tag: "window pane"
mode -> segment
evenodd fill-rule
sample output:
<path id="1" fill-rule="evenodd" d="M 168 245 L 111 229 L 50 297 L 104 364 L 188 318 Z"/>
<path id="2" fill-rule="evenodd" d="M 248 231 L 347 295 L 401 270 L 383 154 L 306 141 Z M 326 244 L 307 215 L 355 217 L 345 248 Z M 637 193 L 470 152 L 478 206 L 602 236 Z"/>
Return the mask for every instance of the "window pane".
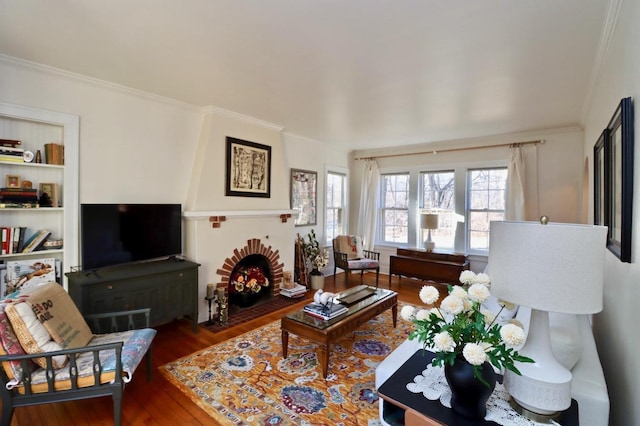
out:
<path id="1" fill-rule="evenodd" d="M 404 243 L 408 242 L 408 210 L 385 210 L 383 215 L 384 219 L 383 230 L 383 237 L 385 241 L 389 242 Z"/>
<path id="2" fill-rule="evenodd" d="M 455 173 L 452 171 L 439 171 L 437 172 L 425 172 L 421 173 L 422 187 L 422 206 L 423 212 L 437 213 L 439 217 L 438 229 L 431 231 L 432 240 L 435 242 L 437 248 L 445 248 L 450 249 L 454 248 L 456 226 L 457 222 L 455 219 Z M 427 239 L 427 230 L 421 230 L 420 241 Z"/>
<path id="3" fill-rule="evenodd" d="M 489 229 L 491 221 L 499 221 L 504 220 L 504 215 L 506 188 L 507 168 L 492 168 L 494 169 L 469 170 L 469 188 L 468 192 L 469 206 L 467 230 L 468 240 L 468 246 L 470 250 L 487 250 L 489 247 Z"/>
<path id="4" fill-rule="evenodd" d="M 408 243 L 408 233 L 409 213 L 408 209 L 409 201 L 409 174 L 386 175 L 382 175 L 382 187 L 383 192 L 382 197 L 383 206 L 382 211 L 381 230 L 380 234 L 384 242 L 403 243 Z"/>
<path id="5" fill-rule="evenodd" d="M 333 238 L 343 233 L 344 227 L 343 219 L 344 217 L 343 211 L 346 203 L 346 175 L 332 172 L 327 172 L 326 197 L 325 219 L 326 227 L 325 232 L 326 238 L 326 242 L 330 243 Z"/>

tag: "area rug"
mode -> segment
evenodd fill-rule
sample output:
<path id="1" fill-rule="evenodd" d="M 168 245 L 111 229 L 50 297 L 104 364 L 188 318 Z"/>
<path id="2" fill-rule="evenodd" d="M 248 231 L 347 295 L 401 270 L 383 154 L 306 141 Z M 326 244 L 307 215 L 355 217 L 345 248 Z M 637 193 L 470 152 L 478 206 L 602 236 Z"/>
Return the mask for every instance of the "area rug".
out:
<path id="1" fill-rule="evenodd" d="M 220 425 L 365 425 L 370 426 L 379 425 L 378 398 L 375 387 L 375 369 L 384 358 L 407 338 L 411 324 L 398 318 L 397 328 L 393 328 L 391 313 L 387 311 L 348 334 L 331 346 L 328 377 L 324 380 L 315 350 L 316 345 L 293 334 L 289 334 L 289 351 L 287 360 L 282 358 L 280 322 L 276 321 L 247 333 L 161 366 L 160 371 L 172 383 L 203 409 Z"/>

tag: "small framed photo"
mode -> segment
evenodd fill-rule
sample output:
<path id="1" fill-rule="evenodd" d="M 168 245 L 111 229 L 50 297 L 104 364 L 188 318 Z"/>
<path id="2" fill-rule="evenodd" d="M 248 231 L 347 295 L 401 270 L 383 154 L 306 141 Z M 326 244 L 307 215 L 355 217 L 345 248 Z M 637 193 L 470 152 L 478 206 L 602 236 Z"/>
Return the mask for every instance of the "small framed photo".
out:
<path id="1" fill-rule="evenodd" d="M 42 207 L 61 207 L 60 202 L 59 191 L 59 187 L 57 183 L 39 183 L 39 191 L 40 203 Z M 47 197 L 51 201 L 47 203 Z"/>
<path id="2" fill-rule="evenodd" d="M 6 175 L 6 187 L 9 188 L 21 188 L 21 179 L 19 175 Z"/>

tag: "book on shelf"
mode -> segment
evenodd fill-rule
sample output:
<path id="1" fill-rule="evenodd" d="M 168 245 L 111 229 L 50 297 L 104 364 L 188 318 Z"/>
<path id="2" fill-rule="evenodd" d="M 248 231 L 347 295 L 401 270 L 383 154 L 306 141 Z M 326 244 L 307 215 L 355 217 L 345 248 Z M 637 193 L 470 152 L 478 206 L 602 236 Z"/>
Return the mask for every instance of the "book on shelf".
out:
<path id="1" fill-rule="evenodd" d="M 24 160 L 22 155 L 18 156 L 2 154 L 0 154 L 0 161 L 11 162 L 24 163 Z"/>
<path id="2" fill-rule="evenodd" d="M 30 253 L 36 251 L 43 245 L 46 240 L 51 234 L 51 232 L 47 230 L 42 229 L 37 231 L 24 243 L 24 247 L 21 253 Z"/>
<path id="3" fill-rule="evenodd" d="M 334 303 L 327 304 L 326 306 L 321 304 L 316 303 L 312 303 L 306 306 L 302 309 L 308 314 L 320 318 L 327 320 L 334 318 L 348 312 L 348 308 L 342 305 Z"/>
<path id="4" fill-rule="evenodd" d="M 45 151 L 46 164 L 63 165 L 64 163 L 64 146 L 60 144 L 52 143 L 48 143 L 44 145 Z"/>
<path id="5" fill-rule="evenodd" d="M 30 288 L 44 283 L 56 281 L 56 259 L 52 258 L 38 258 L 34 259 L 11 261 L 7 261 L 6 266 L 6 292 L 3 296 L 10 294 L 18 290 L 27 290 Z"/>
<path id="6" fill-rule="evenodd" d="M 4 187 L 0 188 L 0 195 L 8 194 L 21 193 L 33 194 L 37 194 L 37 190 L 35 188 L 13 187 Z"/>
<path id="7" fill-rule="evenodd" d="M 5 153 L 3 152 L 10 153 L 18 153 L 22 156 L 25 151 L 23 148 L 18 148 L 11 146 L 7 146 L 1 145 L 0 148 L 0 153 Z"/>
<path id="8" fill-rule="evenodd" d="M 0 144 L 1 146 L 14 147 L 21 145 L 22 142 L 19 140 L 4 139 L 0 139 Z"/>
<path id="9" fill-rule="evenodd" d="M 3 200 L 4 201 L 0 201 L 0 208 L 39 208 L 39 203 L 37 202 L 7 202 Z"/>

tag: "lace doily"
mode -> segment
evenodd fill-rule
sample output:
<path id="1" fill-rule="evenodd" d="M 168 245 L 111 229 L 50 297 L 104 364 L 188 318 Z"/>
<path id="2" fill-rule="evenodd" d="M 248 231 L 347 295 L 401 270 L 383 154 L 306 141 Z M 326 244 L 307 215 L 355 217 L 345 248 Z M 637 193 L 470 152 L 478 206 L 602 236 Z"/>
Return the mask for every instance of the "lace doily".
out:
<path id="1" fill-rule="evenodd" d="M 432 401 L 439 400 L 442 405 L 451 409 L 451 392 L 446 380 L 443 367 L 435 367 L 429 364 L 422 374 L 415 377 L 412 382 L 406 385 L 407 390 L 413 393 L 422 393 L 424 397 Z M 504 386 L 500 383 L 496 383 L 495 389 L 487 401 L 487 412 L 484 420 L 492 421 L 504 426 L 530 426 L 547 425 L 526 418 L 517 413 L 509 404 L 509 395 Z"/>

